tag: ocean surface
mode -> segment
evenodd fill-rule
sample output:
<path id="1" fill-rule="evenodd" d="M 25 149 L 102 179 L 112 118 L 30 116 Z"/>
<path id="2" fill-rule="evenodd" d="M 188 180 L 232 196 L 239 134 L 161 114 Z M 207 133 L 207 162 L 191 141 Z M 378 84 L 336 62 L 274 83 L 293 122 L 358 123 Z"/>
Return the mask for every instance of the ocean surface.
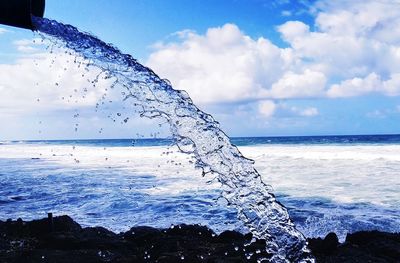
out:
<path id="1" fill-rule="evenodd" d="M 221 196 L 221 186 L 212 174 L 203 175 L 201 169 L 196 169 L 193 156 L 179 153 L 170 139 L 117 139 L 110 140 L 4 141 L 0 141 L 0 220 L 22 218 L 26 220 L 42 218 L 52 211 L 55 215 L 68 214 L 84 226 L 103 226 L 115 231 L 127 231 L 131 226 L 142 225 L 165 227 L 181 223 L 206 225 L 219 232 L 229 229 L 248 231 L 236 217 L 236 210 L 226 206 L 226 202 Z M 291 217 L 298 228 L 308 237 L 321 237 L 334 230 L 343 241 L 346 233 L 362 230 L 400 231 L 400 135 L 371 135 L 365 136 L 260 137 L 248 138 L 232 138 L 231 140 L 245 156 L 254 160 L 256 168 L 265 182 L 273 188 L 278 200 L 288 208 Z"/>

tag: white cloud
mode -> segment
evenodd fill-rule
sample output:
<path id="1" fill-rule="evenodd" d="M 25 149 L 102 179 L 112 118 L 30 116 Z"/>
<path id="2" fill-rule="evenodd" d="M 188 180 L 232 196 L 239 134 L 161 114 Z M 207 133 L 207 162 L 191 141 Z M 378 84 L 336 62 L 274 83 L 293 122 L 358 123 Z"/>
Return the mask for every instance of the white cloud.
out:
<path id="1" fill-rule="evenodd" d="M 328 91 L 328 96 L 333 97 L 349 97 L 361 95 L 372 92 L 377 91 L 381 85 L 381 81 L 379 76 L 375 73 L 371 73 L 365 78 L 358 78 L 358 77 L 351 79 L 342 81 L 340 84 L 336 84 L 332 85 Z"/>
<path id="2" fill-rule="evenodd" d="M 364 78 L 355 78 L 343 81 L 339 84 L 335 84 L 331 86 L 327 93 L 331 97 L 351 97 L 358 96 L 374 92 L 384 94 L 388 96 L 396 96 L 400 95 L 400 74 L 398 73 L 392 75 L 391 78 L 385 81 L 382 81 L 380 76 L 373 72 Z"/>
<path id="3" fill-rule="evenodd" d="M 93 79 L 98 72 L 94 69 L 89 73 L 84 70 L 82 65 L 80 69 L 74 62 L 74 57 L 66 55 L 64 52 L 57 51 L 52 54 L 48 53 L 30 53 L 23 56 L 18 59 L 12 64 L 0 64 L 0 104 L 1 114 L 27 114 L 31 112 L 70 109 L 75 109 L 83 107 L 94 106 L 99 100 L 103 94 L 105 82 L 100 81 L 98 88 L 93 88 L 92 84 L 88 83 L 88 79 Z M 21 47 L 26 46 L 23 42 L 17 42 L 16 44 Z"/>
<path id="4" fill-rule="evenodd" d="M 245 34 L 234 24 L 229 24 L 216 28 L 211 28 L 203 35 L 187 30 L 177 33 L 181 41 L 165 43 L 158 43 L 146 63 L 163 77 L 169 79 L 176 88 L 187 90 L 195 102 L 200 104 L 260 100 L 266 100 L 326 97 L 330 98 L 360 96 L 374 92 L 389 96 L 400 96 L 400 2 L 385 0 L 379 1 L 346 1 L 342 0 L 334 1 L 323 0 L 314 4 L 310 9 L 314 10 L 315 25 L 308 25 L 301 21 L 289 21 L 277 27 L 283 39 L 290 45 L 286 48 L 280 48 L 264 38 L 253 39 Z"/>
<path id="5" fill-rule="evenodd" d="M 383 89 L 383 93 L 384 93 L 389 96 L 399 96 L 400 94 L 400 73 L 394 73 L 396 74 L 392 74 L 390 79 L 382 83 Z"/>
<path id="6" fill-rule="evenodd" d="M 263 100 L 265 101 L 260 101 L 258 105 L 258 109 L 260 114 L 265 117 L 270 117 L 274 114 L 277 107 L 275 103 L 273 101 L 267 100 Z"/>
<path id="7" fill-rule="evenodd" d="M 319 112 L 317 108 L 311 107 L 310 108 L 302 109 L 299 113 L 299 115 L 309 117 L 311 117 L 319 115 Z"/>
<path id="8" fill-rule="evenodd" d="M 287 61 L 290 56 L 266 39 L 260 38 L 255 40 L 242 33 L 237 26 L 232 24 L 227 24 L 222 27 L 209 29 L 205 35 L 201 35 L 191 32 L 184 35 L 181 43 L 159 44 L 146 63 L 162 77 L 168 78 L 176 88 L 187 90 L 190 95 L 196 103 L 207 103 L 230 102 L 265 98 L 267 90 L 281 75 Z"/>
<path id="9" fill-rule="evenodd" d="M 281 99 L 290 98 L 322 97 L 324 93 L 324 89 L 326 81 L 324 74 L 306 69 L 302 74 L 297 74 L 289 71 L 284 74 L 277 82 L 272 85 L 272 88 L 269 92 L 269 97 Z"/>
<path id="10" fill-rule="evenodd" d="M 263 117 L 269 118 L 276 115 L 278 117 L 287 116 L 291 117 L 293 116 L 310 117 L 314 117 L 319 115 L 319 111 L 317 108 L 313 107 L 302 107 L 290 106 L 285 103 L 277 102 L 275 102 L 271 100 L 263 100 L 258 102 L 258 113 Z"/>
<path id="11" fill-rule="evenodd" d="M 25 53 L 31 53 L 35 52 L 39 53 L 41 51 L 40 48 L 43 44 L 42 40 L 40 39 L 22 39 L 20 40 L 14 41 L 13 43 L 18 51 Z"/>
<path id="12" fill-rule="evenodd" d="M 333 97 L 344 96 L 356 96 L 374 92 L 379 92 L 391 96 L 400 94 L 397 87 L 397 75 L 400 71 L 400 2 L 385 0 L 379 1 L 347 1 L 339 0 L 337 1 L 320 1 L 314 6 L 316 11 L 315 30 L 311 31 L 309 26 L 299 21 L 289 21 L 277 28 L 283 39 L 289 43 L 291 51 L 298 67 L 303 67 L 323 73 L 326 77 L 330 87 L 328 95 Z"/>
<path id="13" fill-rule="evenodd" d="M 0 28 L 0 34 L 3 34 L 9 32 L 8 30 L 1 27 Z"/>
<path id="14" fill-rule="evenodd" d="M 313 107 L 308 107 L 304 108 L 302 107 L 290 106 L 284 103 L 280 103 L 282 104 L 279 104 L 279 108 L 285 112 L 287 113 L 285 114 L 290 116 L 290 115 L 306 117 L 313 117 L 319 115 L 319 111 L 317 108 Z"/>
<path id="15" fill-rule="evenodd" d="M 395 0 L 389 0 L 371 1 L 359 0 L 347 1 L 343 0 L 331 1 L 320 1 L 315 5 L 319 12 L 316 19 L 316 24 L 322 32 L 326 32 L 332 35 L 348 36 L 365 38 L 370 38 L 381 42 L 393 44 L 399 44 L 400 40 L 400 29 L 398 26 L 400 22 L 399 9 L 399 1 Z"/>
<path id="16" fill-rule="evenodd" d="M 323 96 L 326 79 L 323 73 L 305 68 L 298 73 L 289 70 L 294 62 L 292 53 L 286 49 L 280 49 L 264 38 L 254 40 L 242 33 L 236 25 L 227 24 L 222 27 L 209 29 L 205 35 L 199 35 L 191 31 L 184 31 L 180 36 L 183 42 L 166 44 L 159 43 L 155 46 L 156 50 L 150 57 L 147 64 L 163 77 L 168 78 L 176 88 L 185 89 L 191 96 L 195 102 L 199 104 L 253 100 L 316 97 Z M 296 35 L 308 30 L 308 26 L 304 29 L 300 23 L 297 28 L 291 31 L 290 35 Z"/>
<path id="17" fill-rule="evenodd" d="M 289 21 L 277 27 L 277 30 L 281 33 L 284 40 L 290 43 L 292 43 L 296 41 L 296 39 L 304 37 L 307 34 L 309 34 L 310 27 L 304 23 L 300 21 Z"/>

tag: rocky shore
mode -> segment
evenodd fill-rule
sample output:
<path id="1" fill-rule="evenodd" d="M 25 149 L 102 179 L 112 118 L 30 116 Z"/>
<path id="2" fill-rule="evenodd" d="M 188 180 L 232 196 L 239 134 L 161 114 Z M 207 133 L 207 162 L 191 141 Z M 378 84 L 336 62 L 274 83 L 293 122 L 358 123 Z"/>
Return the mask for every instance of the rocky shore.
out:
<path id="1" fill-rule="evenodd" d="M 104 228 L 98 227 L 83 228 L 67 216 L 60 216 L 25 222 L 20 219 L 16 220 L 0 221 L 0 262 L 57 262 L 64 263 L 117 262 L 214 262 L 218 263 L 239 262 L 256 262 L 260 258 L 268 258 L 268 254 L 264 252 L 265 242 L 261 240 L 251 243 L 251 234 L 243 235 L 233 231 L 227 231 L 217 235 L 206 227 L 195 225 L 180 225 L 165 229 L 158 229 L 147 227 L 135 227 L 124 233 L 116 234 Z M 335 234 L 331 233 L 324 239 L 309 239 L 310 247 L 318 262 L 400 262 L 400 234 L 394 234 L 375 231 L 371 232 L 360 232 L 348 235 L 345 243 L 340 244 Z"/>

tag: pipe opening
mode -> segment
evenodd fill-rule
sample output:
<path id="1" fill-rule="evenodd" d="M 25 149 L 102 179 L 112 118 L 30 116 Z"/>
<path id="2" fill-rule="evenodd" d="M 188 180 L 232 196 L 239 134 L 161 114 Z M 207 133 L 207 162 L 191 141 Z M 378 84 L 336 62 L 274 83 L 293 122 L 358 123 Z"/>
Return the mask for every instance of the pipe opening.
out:
<path id="1" fill-rule="evenodd" d="M 39 17 L 43 17 L 45 8 L 45 0 L 0 0 L 0 24 L 4 24 L 10 26 L 35 30 L 34 26 L 32 23 L 32 16 Z"/>

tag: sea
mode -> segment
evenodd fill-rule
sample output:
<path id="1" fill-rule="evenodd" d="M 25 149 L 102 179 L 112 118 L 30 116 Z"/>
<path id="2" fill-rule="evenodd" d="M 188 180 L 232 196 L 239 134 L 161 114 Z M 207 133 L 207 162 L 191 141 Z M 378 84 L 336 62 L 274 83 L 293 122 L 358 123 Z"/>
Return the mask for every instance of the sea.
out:
<path id="1" fill-rule="evenodd" d="M 48 140 L 22 141 L 0 141 L 0 220 L 21 218 L 27 220 L 43 218 L 50 212 L 56 216 L 67 214 L 83 226 L 101 226 L 117 232 L 125 231 L 134 226 L 148 226 L 166 228 L 182 223 L 206 225 L 218 233 L 226 230 L 249 231 L 237 217 L 236 209 L 228 205 L 225 199 L 221 197 L 221 186 L 216 176 L 197 167 L 193 156 L 179 152 L 172 139 L 145 139 Z M 252 159 L 264 182 L 272 188 L 279 202 L 285 206 L 297 228 L 307 237 L 323 237 L 330 232 L 336 232 L 342 242 L 348 233 L 364 230 L 376 230 L 400 233 L 400 135 L 353 135 L 347 136 L 240 137 L 231 139 L 245 157 Z"/>

